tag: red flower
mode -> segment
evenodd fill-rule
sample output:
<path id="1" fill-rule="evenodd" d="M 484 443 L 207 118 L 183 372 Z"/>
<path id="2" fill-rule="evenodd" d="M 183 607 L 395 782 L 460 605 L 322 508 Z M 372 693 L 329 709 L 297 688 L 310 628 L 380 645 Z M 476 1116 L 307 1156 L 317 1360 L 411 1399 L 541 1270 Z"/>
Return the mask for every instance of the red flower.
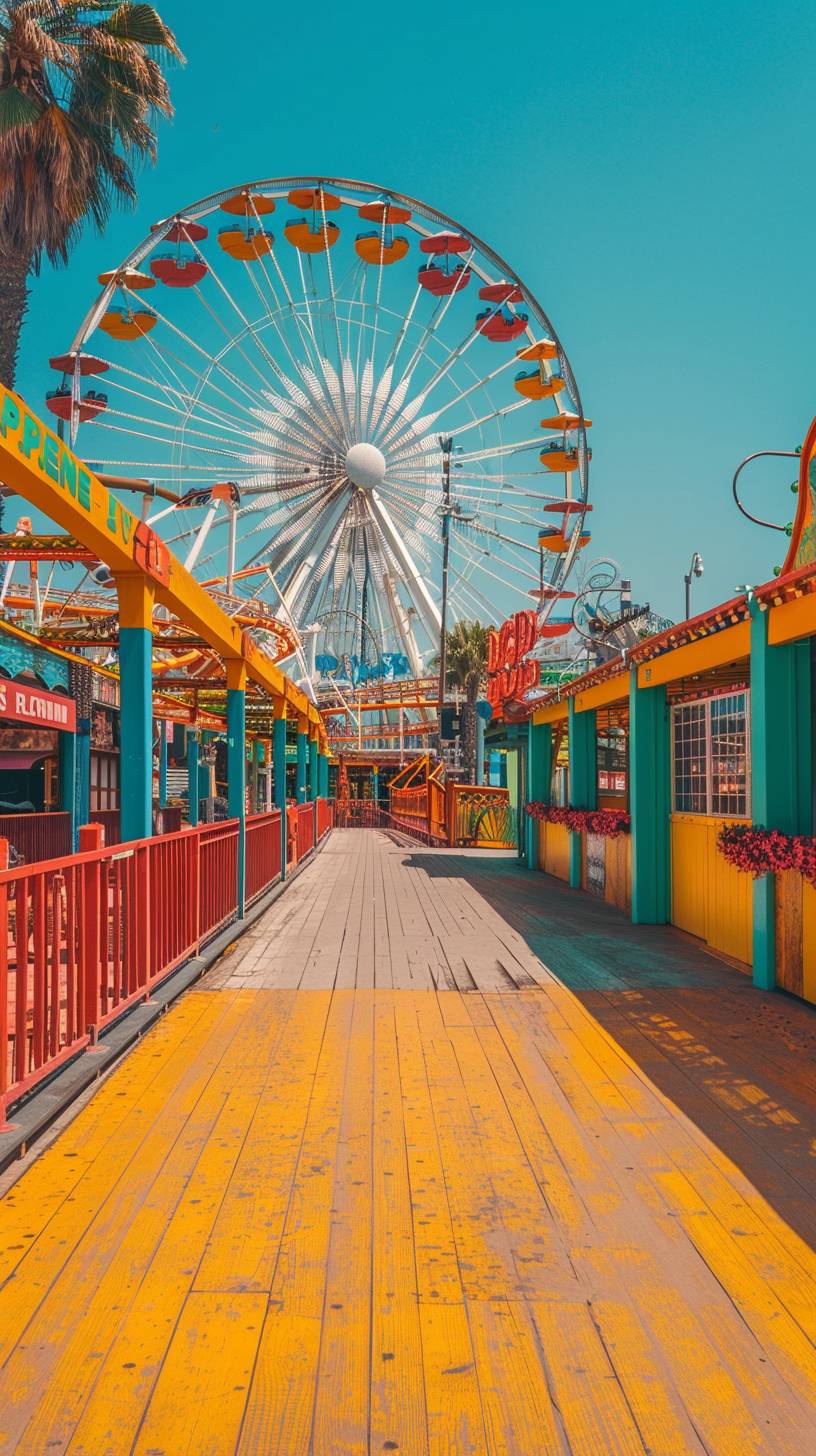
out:
<path id="1" fill-rule="evenodd" d="M 548 805 L 540 803 L 531 803 L 526 805 L 526 812 L 534 819 L 563 825 L 574 833 L 587 833 L 613 838 L 631 830 L 631 817 L 626 811 L 614 809 L 589 810 Z"/>
<path id="2" fill-rule="evenodd" d="M 759 826 L 739 825 L 726 825 L 720 831 L 717 842 L 719 850 L 727 861 L 743 872 L 749 873 L 755 878 L 795 869 L 809 882 L 816 885 L 816 838 L 808 836 L 790 836 L 778 830 L 767 830 Z"/>

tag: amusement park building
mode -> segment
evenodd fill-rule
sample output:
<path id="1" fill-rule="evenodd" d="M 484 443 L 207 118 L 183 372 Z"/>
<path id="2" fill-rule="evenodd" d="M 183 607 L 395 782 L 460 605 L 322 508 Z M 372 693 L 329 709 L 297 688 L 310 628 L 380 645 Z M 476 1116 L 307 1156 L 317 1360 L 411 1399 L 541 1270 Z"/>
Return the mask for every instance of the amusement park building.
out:
<path id="1" fill-rule="evenodd" d="M 816 566 L 810 562 L 711 611 L 647 639 L 626 653 L 550 694 L 532 713 L 527 769 L 527 863 L 614 903 L 640 924 L 670 923 L 705 943 L 713 952 L 752 971 L 755 983 L 766 990 L 776 986 L 816 1003 L 816 885 L 814 881 L 813 640 L 816 636 Z M 597 744 L 611 726 L 624 730 L 627 752 L 625 812 L 588 817 L 579 811 L 612 809 L 615 801 L 605 798 Z M 565 748 L 569 763 L 567 805 L 558 807 L 553 768 Z"/>

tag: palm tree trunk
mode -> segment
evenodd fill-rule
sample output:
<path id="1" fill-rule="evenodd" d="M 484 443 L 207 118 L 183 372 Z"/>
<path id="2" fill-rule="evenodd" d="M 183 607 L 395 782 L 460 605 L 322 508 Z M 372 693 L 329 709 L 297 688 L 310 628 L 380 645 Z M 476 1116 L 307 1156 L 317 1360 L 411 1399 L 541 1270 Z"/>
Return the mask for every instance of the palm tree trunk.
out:
<path id="1" fill-rule="evenodd" d="M 467 783 L 475 784 L 476 755 L 476 704 L 478 696 L 478 680 L 474 686 L 469 683 L 466 690 L 466 699 L 461 711 L 463 763 L 467 776 Z"/>
<path id="2" fill-rule="evenodd" d="M 18 349 L 22 324 L 28 304 L 29 287 L 28 282 L 33 256 L 29 249 L 3 249 L 0 259 L 0 383 L 13 389 L 16 373 Z"/>

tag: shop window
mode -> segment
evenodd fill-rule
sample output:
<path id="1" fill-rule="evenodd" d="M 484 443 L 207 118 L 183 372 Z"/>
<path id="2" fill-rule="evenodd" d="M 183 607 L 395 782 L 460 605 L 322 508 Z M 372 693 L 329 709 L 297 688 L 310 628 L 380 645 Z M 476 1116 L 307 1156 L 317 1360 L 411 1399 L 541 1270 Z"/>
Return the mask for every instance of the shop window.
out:
<path id="1" fill-rule="evenodd" d="M 749 777 L 749 694 L 744 690 L 677 705 L 672 712 L 673 786 L 673 808 L 678 813 L 703 814 L 718 817 L 747 817 L 750 812 Z"/>

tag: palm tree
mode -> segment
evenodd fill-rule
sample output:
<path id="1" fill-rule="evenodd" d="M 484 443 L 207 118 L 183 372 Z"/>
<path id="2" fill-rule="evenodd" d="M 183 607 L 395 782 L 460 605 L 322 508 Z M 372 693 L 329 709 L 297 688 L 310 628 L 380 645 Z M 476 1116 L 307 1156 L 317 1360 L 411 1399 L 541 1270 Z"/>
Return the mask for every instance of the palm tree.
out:
<path id="1" fill-rule="evenodd" d="M 487 663 L 487 629 L 477 621 L 460 619 L 446 635 L 446 688 L 457 687 L 464 693 L 464 702 L 461 713 L 463 765 L 470 783 L 475 782 L 476 759 L 476 706 Z M 438 653 L 432 664 L 439 668 Z"/>
<path id="2" fill-rule="evenodd" d="M 133 202 L 136 192 L 131 164 L 156 158 L 155 117 L 172 115 L 169 90 L 159 61 L 182 58 L 172 32 L 150 4 L 112 4 L 99 0 L 0 0 L 0 383 L 14 384 L 20 331 L 27 305 L 31 274 L 37 273 L 44 253 L 54 263 L 64 263 L 87 218 L 102 230 L 115 201 Z"/>

